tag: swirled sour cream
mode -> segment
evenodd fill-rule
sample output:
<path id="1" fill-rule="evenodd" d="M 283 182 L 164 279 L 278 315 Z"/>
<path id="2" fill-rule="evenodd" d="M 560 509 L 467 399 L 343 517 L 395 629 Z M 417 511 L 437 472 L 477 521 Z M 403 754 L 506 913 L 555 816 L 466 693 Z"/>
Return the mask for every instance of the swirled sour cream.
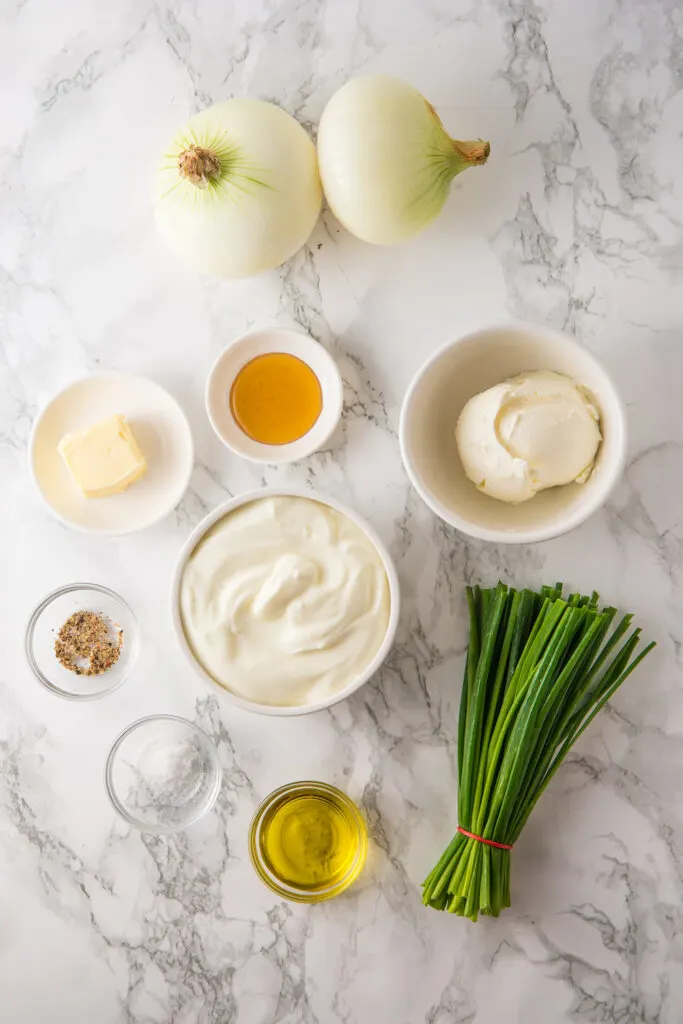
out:
<path id="1" fill-rule="evenodd" d="M 381 556 L 367 534 L 347 516 L 317 501 L 294 496 L 260 498 L 227 514 L 213 526 L 192 553 L 183 572 L 180 587 L 180 610 L 185 635 L 195 656 L 207 673 L 231 692 L 253 703 L 282 706 L 306 705 L 330 697 L 357 678 L 377 654 L 387 631 L 390 613 L 389 583 Z"/>

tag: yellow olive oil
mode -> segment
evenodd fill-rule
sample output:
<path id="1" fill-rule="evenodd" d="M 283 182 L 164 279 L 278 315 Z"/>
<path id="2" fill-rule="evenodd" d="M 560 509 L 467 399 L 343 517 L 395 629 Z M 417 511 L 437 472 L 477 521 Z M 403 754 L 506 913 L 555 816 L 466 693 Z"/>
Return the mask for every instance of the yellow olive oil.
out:
<path id="1" fill-rule="evenodd" d="M 364 823 L 355 805 L 340 791 L 320 783 L 298 783 L 276 792 L 258 811 L 252 830 L 252 855 L 257 870 L 269 885 L 290 898 L 313 902 L 331 896 L 344 889 L 358 876 L 363 864 L 367 843 Z"/>

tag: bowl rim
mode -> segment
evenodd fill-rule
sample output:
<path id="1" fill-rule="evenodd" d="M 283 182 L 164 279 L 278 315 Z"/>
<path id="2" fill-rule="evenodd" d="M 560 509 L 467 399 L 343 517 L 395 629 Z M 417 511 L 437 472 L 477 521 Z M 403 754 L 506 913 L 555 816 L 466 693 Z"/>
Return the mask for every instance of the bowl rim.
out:
<path id="1" fill-rule="evenodd" d="M 369 842 L 367 824 L 356 802 L 344 791 L 329 783 L 313 780 L 296 780 L 278 787 L 267 795 L 258 805 L 251 819 L 248 836 L 249 853 L 252 866 L 261 880 L 271 891 L 288 900 L 295 902 L 311 904 L 323 902 L 342 894 L 356 881 L 363 869 L 367 856 Z M 333 795 L 343 803 L 353 819 L 358 832 L 359 844 L 354 861 L 342 879 L 321 893 L 313 893 L 281 881 L 262 856 L 258 841 L 264 816 L 270 808 L 289 794 L 299 791 L 308 792 L 315 790 L 322 794 Z"/>
<path id="2" fill-rule="evenodd" d="M 182 547 L 177 560 L 172 579 L 170 593 L 171 616 L 174 632 L 183 656 L 198 677 L 223 694 L 230 703 L 244 711 L 276 717 L 298 717 L 326 709 L 344 700 L 359 689 L 377 672 L 388 656 L 393 645 L 400 617 L 400 586 L 396 568 L 388 549 L 368 522 L 350 507 L 315 490 L 307 490 L 303 488 L 270 486 L 246 492 L 219 505 L 196 526 Z M 347 516 L 364 531 L 376 548 L 382 560 L 389 584 L 389 620 L 383 640 L 375 656 L 358 677 L 337 693 L 311 704 L 282 706 L 261 704 L 247 700 L 235 694 L 214 679 L 201 665 L 194 655 L 186 638 L 180 613 L 180 589 L 183 571 L 191 554 L 205 535 L 221 518 L 240 507 L 260 499 L 270 497 L 301 497 L 327 506 Z"/>
<path id="3" fill-rule="evenodd" d="M 141 644 L 141 629 L 139 621 L 129 604 L 116 592 L 103 585 L 87 582 L 77 582 L 63 585 L 51 591 L 33 609 L 26 624 L 24 636 L 24 651 L 29 667 L 37 681 L 53 694 L 67 700 L 82 702 L 97 700 L 118 690 L 129 677 L 137 661 Z M 52 683 L 39 667 L 33 655 L 33 639 L 38 621 L 47 608 L 59 597 L 77 590 L 88 590 L 105 595 L 121 605 L 129 615 L 134 627 L 133 638 L 133 647 L 127 667 L 116 683 L 94 693 L 77 694 L 63 689 Z"/>
<path id="4" fill-rule="evenodd" d="M 163 713 L 144 716 L 130 723 L 117 735 L 108 752 L 104 767 L 104 780 L 106 793 L 115 812 L 125 821 L 140 831 L 160 835 L 170 834 L 186 830 L 206 815 L 214 806 L 222 785 L 222 769 L 219 756 L 214 743 L 202 728 L 186 718 L 173 714 Z M 115 758 L 121 746 L 131 733 L 152 721 L 173 721 L 191 729 L 194 733 L 199 735 L 211 761 L 214 774 L 212 787 L 204 805 L 190 818 L 181 824 L 161 825 L 151 825 L 130 814 L 120 800 L 112 781 L 112 774 Z"/>
<path id="5" fill-rule="evenodd" d="M 45 508 L 47 508 L 55 519 L 69 528 L 85 534 L 114 537 L 131 535 L 152 528 L 165 519 L 178 505 L 188 489 L 194 468 L 196 454 L 193 435 L 188 418 L 178 400 L 162 385 L 155 380 L 142 374 L 127 373 L 114 370 L 105 370 L 100 372 L 80 375 L 63 386 L 41 405 L 31 427 L 27 448 L 27 457 L 29 472 L 35 488 Z M 130 526 L 126 528 L 108 528 L 92 527 L 65 517 L 52 505 L 43 491 L 35 467 L 34 451 L 39 427 L 48 411 L 65 392 L 77 386 L 97 379 L 109 379 L 142 381 L 159 389 L 174 406 L 179 419 L 183 421 L 189 445 L 189 457 L 187 469 L 182 479 L 182 489 L 178 489 L 172 505 L 166 506 L 164 511 L 141 526 Z"/>
<path id="6" fill-rule="evenodd" d="M 322 448 L 336 430 L 342 416 L 344 397 L 342 376 L 336 361 L 324 346 L 305 331 L 279 326 L 264 326 L 250 331 L 235 338 L 223 348 L 214 361 L 206 380 L 204 395 L 206 413 L 215 434 L 222 444 L 235 454 L 255 464 L 285 465 L 300 461 Z M 319 358 L 326 364 L 333 380 L 332 386 L 325 389 L 321 383 L 322 401 L 321 414 L 308 432 L 294 441 L 280 446 L 263 444 L 250 438 L 252 442 L 262 453 L 248 452 L 234 444 L 226 438 L 212 412 L 211 392 L 213 383 L 226 356 L 238 345 L 254 343 L 260 337 L 267 334 L 282 335 L 296 338 L 303 349 L 314 349 Z M 329 426 L 325 430 L 319 427 L 322 411 L 326 407 L 333 409 Z M 304 356 L 297 357 L 312 369 Z M 279 351 L 275 344 L 270 353 Z"/>
<path id="7" fill-rule="evenodd" d="M 499 322 L 469 331 L 441 345 L 419 368 L 411 380 L 402 403 L 399 421 L 399 445 L 404 468 L 411 484 L 428 507 L 442 520 L 467 536 L 484 541 L 510 545 L 537 543 L 567 534 L 585 522 L 604 504 L 624 471 L 628 441 L 625 407 L 611 376 L 600 359 L 593 352 L 570 335 L 551 327 L 513 319 Z M 408 437 L 408 422 L 414 398 L 425 377 L 440 359 L 454 349 L 477 338 L 503 331 L 510 333 L 543 335 L 554 343 L 581 354 L 601 373 L 610 392 L 616 415 L 612 422 L 618 427 L 620 435 L 619 450 L 605 473 L 601 487 L 591 499 L 582 503 L 572 513 L 560 522 L 540 528 L 519 530 L 513 533 L 473 524 L 440 502 L 425 486 L 415 465 Z"/>

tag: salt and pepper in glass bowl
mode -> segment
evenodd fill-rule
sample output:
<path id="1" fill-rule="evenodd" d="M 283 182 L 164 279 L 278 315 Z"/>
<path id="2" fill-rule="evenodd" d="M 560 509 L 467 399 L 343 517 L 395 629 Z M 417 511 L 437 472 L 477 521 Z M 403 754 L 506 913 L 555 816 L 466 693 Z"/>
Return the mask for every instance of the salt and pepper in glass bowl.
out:
<path id="1" fill-rule="evenodd" d="M 122 598 L 106 587 L 89 583 L 75 583 L 58 588 L 47 595 L 32 612 L 25 632 L 25 652 L 30 667 L 37 680 L 51 692 L 68 700 L 87 701 L 102 697 L 115 691 L 125 681 L 135 662 L 139 647 L 139 628 L 132 610 Z"/>

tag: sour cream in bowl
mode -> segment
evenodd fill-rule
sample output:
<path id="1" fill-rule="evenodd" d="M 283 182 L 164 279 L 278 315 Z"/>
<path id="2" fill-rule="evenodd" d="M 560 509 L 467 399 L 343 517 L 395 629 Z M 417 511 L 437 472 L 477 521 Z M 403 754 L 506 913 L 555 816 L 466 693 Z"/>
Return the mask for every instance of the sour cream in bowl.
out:
<path id="1" fill-rule="evenodd" d="M 351 510 L 313 492 L 267 489 L 243 495 L 212 512 L 196 529 L 183 550 L 175 574 L 172 591 L 172 617 L 180 645 L 195 671 L 203 678 L 222 687 L 231 702 L 260 714 L 301 715 L 335 704 L 359 688 L 381 665 L 392 645 L 399 615 L 399 588 L 395 570 L 387 550 L 369 526 Z"/>

